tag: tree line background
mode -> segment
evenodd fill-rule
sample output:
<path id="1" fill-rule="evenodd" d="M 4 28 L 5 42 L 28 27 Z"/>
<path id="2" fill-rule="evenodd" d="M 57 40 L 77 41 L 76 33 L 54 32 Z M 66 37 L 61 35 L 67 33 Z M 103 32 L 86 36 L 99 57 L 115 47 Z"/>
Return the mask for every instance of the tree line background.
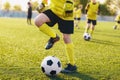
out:
<path id="1" fill-rule="evenodd" d="M 114 15 L 120 12 L 120 0 L 105 0 L 107 1 L 103 4 L 100 4 L 100 15 L 108 15 L 109 16 Z M 78 4 L 82 4 L 83 7 L 82 12 L 85 13 L 85 8 L 86 4 L 91 0 L 73 0 L 77 2 L 78 3 L 74 5 L 76 6 Z M 4 5 L 4 10 L 10 10 L 11 6 L 9 2 L 6 2 Z M 39 4 L 37 1 L 31 2 L 32 4 L 32 8 L 34 11 Z M 13 10 L 17 11 L 21 11 L 22 10 L 20 5 L 14 5 L 13 8 Z M 26 2 L 26 4 L 27 4 L 27 3 Z"/>
<path id="2" fill-rule="evenodd" d="M 105 3 L 104 4 L 100 4 L 100 14 L 102 15 L 106 15 L 110 16 L 115 15 L 120 13 L 120 0 L 105 0 Z M 84 5 L 83 6 L 82 12 L 85 13 L 85 8 L 86 4 L 91 0 L 74 0 L 80 2 L 80 4 Z"/>

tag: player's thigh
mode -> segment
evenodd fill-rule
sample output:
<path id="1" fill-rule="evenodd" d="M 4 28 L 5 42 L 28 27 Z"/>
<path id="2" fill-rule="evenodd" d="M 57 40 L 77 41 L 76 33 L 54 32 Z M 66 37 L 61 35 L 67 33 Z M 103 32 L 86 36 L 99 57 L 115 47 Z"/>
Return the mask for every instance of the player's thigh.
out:
<path id="1" fill-rule="evenodd" d="M 50 22 L 50 19 L 48 18 L 49 17 L 44 14 L 45 13 L 40 13 L 35 19 L 35 25 L 39 27 L 44 23 L 49 22 Z"/>

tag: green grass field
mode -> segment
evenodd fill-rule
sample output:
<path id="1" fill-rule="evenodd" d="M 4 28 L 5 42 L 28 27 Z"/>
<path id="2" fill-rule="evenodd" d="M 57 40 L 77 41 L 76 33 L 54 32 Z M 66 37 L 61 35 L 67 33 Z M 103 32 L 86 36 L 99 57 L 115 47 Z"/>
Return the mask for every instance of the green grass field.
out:
<path id="1" fill-rule="evenodd" d="M 78 66 L 78 72 L 70 74 L 58 74 L 58 76 L 54 77 L 49 77 L 43 74 L 40 68 L 40 64 L 43 58 L 50 55 L 54 55 L 58 57 L 61 61 L 64 68 L 67 61 L 64 47 L 64 43 L 62 39 L 62 34 L 57 30 L 57 26 L 54 27 L 55 31 L 60 35 L 61 39 L 60 41 L 55 44 L 53 48 L 49 50 L 45 50 L 44 47 L 49 38 L 49 37 L 40 32 L 38 28 L 34 26 L 30 26 L 26 24 L 26 19 L 8 18 L 0 18 L 0 80 L 120 80 L 120 30 L 113 30 L 112 26 L 114 25 L 114 22 L 98 22 L 98 24 L 94 33 L 91 41 L 84 41 L 83 39 L 83 35 L 85 23 L 85 21 L 82 21 L 80 25 L 81 26 L 80 30 L 75 28 L 75 32 L 72 36 L 73 41 L 75 46 L 76 65 Z"/>

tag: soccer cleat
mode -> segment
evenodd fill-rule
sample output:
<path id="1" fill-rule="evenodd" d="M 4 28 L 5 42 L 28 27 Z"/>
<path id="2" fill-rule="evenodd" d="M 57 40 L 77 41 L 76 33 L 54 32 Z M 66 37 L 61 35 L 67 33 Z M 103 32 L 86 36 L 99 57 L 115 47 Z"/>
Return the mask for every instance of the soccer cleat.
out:
<path id="1" fill-rule="evenodd" d="M 49 39 L 47 45 L 46 43 L 45 49 L 47 50 L 53 47 L 54 43 L 60 40 L 60 38 L 57 34 L 56 37 L 57 38 L 51 38 Z"/>
<path id="2" fill-rule="evenodd" d="M 77 69 L 76 65 L 67 64 L 67 66 L 68 67 L 64 68 L 65 69 L 60 72 L 62 73 L 70 73 L 78 71 L 77 70 Z"/>

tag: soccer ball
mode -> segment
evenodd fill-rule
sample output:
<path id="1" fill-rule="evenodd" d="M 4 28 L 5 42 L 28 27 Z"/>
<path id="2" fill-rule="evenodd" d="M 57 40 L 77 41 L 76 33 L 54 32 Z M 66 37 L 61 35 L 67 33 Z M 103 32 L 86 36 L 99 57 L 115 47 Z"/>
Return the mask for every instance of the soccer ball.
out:
<path id="1" fill-rule="evenodd" d="M 88 41 L 92 38 L 91 37 L 89 33 L 85 33 L 83 36 L 84 40 Z"/>
<path id="2" fill-rule="evenodd" d="M 47 56 L 49 57 L 45 57 L 42 62 L 41 65 L 42 72 L 49 76 L 53 76 L 58 74 L 62 69 L 62 66 L 60 61 L 57 57 L 53 56 Z"/>

